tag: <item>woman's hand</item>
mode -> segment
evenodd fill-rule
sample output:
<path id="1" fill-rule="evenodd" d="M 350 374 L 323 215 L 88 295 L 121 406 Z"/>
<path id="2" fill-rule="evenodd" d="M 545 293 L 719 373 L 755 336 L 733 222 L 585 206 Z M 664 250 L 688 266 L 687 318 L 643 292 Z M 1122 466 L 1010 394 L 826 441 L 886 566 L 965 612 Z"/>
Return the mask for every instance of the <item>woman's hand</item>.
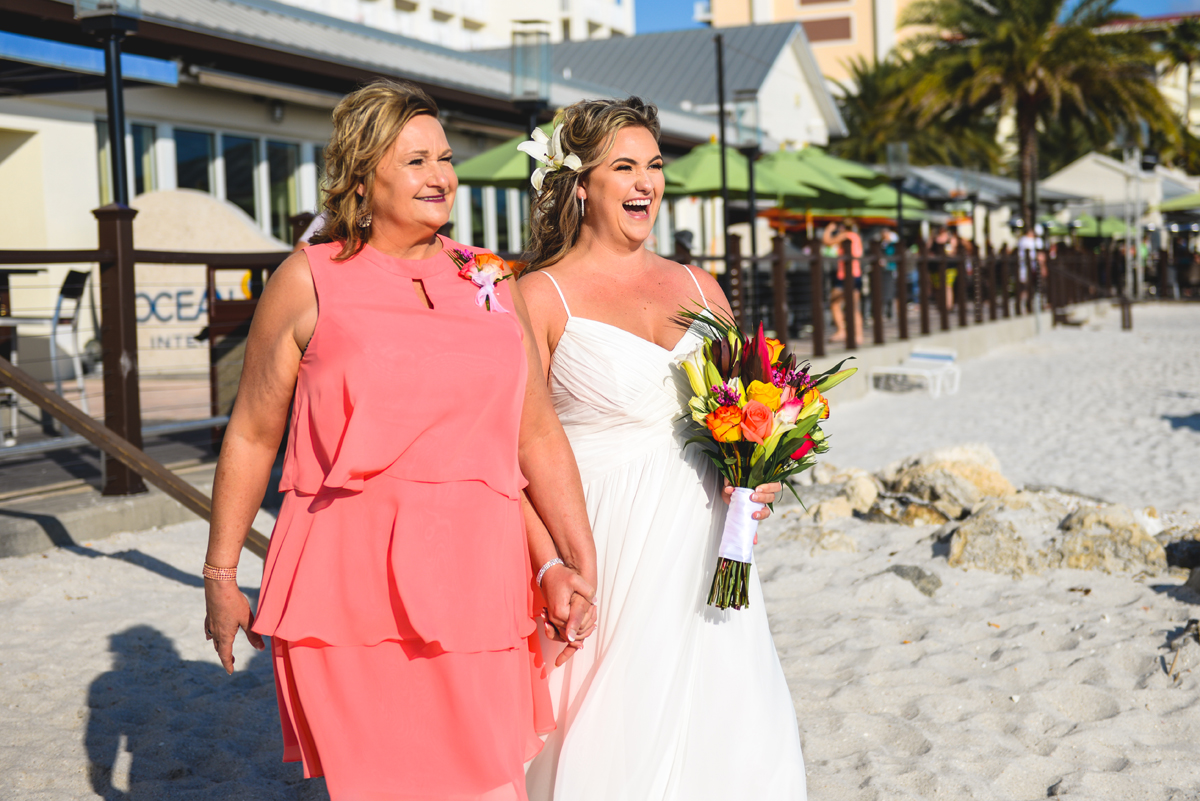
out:
<path id="1" fill-rule="evenodd" d="M 582 596 L 577 594 L 572 596 L 568 618 L 579 618 L 581 626 L 571 640 L 563 632 L 577 630 L 569 628 L 573 624 L 570 620 L 561 628 L 552 623 L 548 616 L 545 622 L 545 634 L 548 639 L 567 643 L 565 648 L 561 651 L 555 660 L 555 666 L 560 667 L 578 651 L 584 647 L 584 639 L 594 633 L 598 623 L 598 609 L 596 605 Z"/>
<path id="2" fill-rule="evenodd" d="M 764 504 L 772 504 L 782 493 L 782 484 L 778 481 L 757 486 L 751 497 L 751 501 Z M 723 500 L 729 504 L 733 494 L 734 488 L 726 479 L 723 494 Z M 752 514 L 755 520 L 766 520 L 771 514 L 771 510 L 767 507 Z"/>
<path id="3" fill-rule="evenodd" d="M 251 630 L 254 619 L 249 603 L 234 581 L 205 580 L 206 613 L 205 628 L 206 639 L 212 640 L 221 663 L 229 675 L 233 673 L 234 660 L 232 652 L 233 645 L 238 629 L 242 629 L 251 645 L 258 650 L 264 650 L 265 644 L 261 636 Z"/>

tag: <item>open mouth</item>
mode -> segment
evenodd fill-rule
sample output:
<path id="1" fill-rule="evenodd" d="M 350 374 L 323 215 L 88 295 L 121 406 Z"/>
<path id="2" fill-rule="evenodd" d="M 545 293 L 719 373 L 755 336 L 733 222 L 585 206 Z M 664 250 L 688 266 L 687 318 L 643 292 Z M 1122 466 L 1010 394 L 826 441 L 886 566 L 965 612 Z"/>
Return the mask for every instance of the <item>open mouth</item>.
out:
<path id="1" fill-rule="evenodd" d="M 623 203 L 623 208 L 631 215 L 637 217 L 643 217 L 647 216 L 651 202 L 651 198 L 637 198 Z"/>
<path id="2" fill-rule="evenodd" d="M 445 202 L 445 195 L 437 195 L 435 196 L 418 197 L 417 199 L 425 202 L 436 203 L 440 203 Z"/>

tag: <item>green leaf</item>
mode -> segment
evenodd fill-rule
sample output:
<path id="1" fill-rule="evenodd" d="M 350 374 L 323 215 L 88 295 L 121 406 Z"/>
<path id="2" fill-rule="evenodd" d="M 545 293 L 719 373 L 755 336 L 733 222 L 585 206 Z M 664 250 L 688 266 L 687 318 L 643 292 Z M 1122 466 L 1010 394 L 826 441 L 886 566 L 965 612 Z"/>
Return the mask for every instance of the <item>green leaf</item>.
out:
<path id="1" fill-rule="evenodd" d="M 818 382 L 816 387 L 819 392 L 823 393 L 841 383 L 853 375 L 857 372 L 857 368 L 850 368 L 831 375 Z"/>

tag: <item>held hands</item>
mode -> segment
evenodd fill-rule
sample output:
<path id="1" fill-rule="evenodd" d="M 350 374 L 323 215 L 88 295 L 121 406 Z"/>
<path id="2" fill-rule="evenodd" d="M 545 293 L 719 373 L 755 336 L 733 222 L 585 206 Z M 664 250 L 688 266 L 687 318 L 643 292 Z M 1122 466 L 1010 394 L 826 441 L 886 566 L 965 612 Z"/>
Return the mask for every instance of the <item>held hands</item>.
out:
<path id="1" fill-rule="evenodd" d="M 782 484 L 778 481 L 757 486 L 750 498 L 754 503 L 771 504 L 782 494 Z M 722 498 L 728 506 L 733 495 L 734 487 L 726 480 Z M 752 514 L 755 520 L 763 520 L 771 516 L 770 508 L 765 508 Z"/>
<path id="2" fill-rule="evenodd" d="M 563 641 L 568 643 L 555 660 L 555 666 L 561 666 L 583 646 L 583 640 L 594 632 L 598 622 L 598 609 L 594 602 L 595 589 L 575 571 L 563 565 L 555 565 L 547 570 L 543 576 L 541 588 L 548 605 L 543 613 L 546 637 L 552 640 Z"/>
<path id="3" fill-rule="evenodd" d="M 254 619 L 249 603 L 234 581 L 219 581 L 205 579 L 206 610 L 205 627 L 206 639 L 212 640 L 221 663 L 228 674 L 232 674 L 235 659 L 232 653 L 233 643 L 239 628 L 244 631 L 247 639 L 253 647 L 261 651 L 266 647 L 261 636 L 251 631 Z"/>

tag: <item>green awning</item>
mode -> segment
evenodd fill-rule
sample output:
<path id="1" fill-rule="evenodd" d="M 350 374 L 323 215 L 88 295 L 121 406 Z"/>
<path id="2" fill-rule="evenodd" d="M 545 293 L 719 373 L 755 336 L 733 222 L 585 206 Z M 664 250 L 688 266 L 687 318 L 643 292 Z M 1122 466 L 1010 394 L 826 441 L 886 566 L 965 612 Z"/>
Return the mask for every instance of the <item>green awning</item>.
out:
<path id="1" fill-rule="evenodd" d="M 519 144 L 529 140 L 529 136 L 523 135 L 509 140 L 469 159 L 454 167 L 460 183 L 472 186 L 491 186 L 503 188 L 529 189 L 531 172 L 529 155 L 516 149 Z M 552 134 L 554 124 L 548 123 L 538 127 L 548 135 Z"/>
<path id="2" fill-rule="evenodd" d="M 1164 213 L 1182 211 L 1200 210 L 1200 192 L 1177 197 L 1163 202 L 1158 206 L 1159 211 Z"/>
<path id="3" fill-rule="evenodd" d="M 816 190 L 812 200 L 805 204 L 817 208 L 842 207 L 865 203 L 869 197 L 870 191 L 857 183 L 827 172 L 813 160 L 800 157 L 802 151 L 780 150 L 764 155 L 759 161 L 760 168 L 795 183 Z"/>
<path id="4" fill-rule="evenodd" d="M 712 196 L 721 192 L 720 144 L 707 143 L 698 146 L 684 156 L 666 165 L 664 169 L 667 184 L 665 194 L 669 196 Z M 754 175 L 756 196 L 761 199 L 777 198 L 785 202 L 795 202 L 817 197 L 819 193 L 814 189 L 794 181 L 763 165 L 764 159 L 756 162 Z M 748 159 L 734 148 L 726 147 L 726 167 L 728 188 L 732 196 L 745 197 L 748 191 Z"/>

